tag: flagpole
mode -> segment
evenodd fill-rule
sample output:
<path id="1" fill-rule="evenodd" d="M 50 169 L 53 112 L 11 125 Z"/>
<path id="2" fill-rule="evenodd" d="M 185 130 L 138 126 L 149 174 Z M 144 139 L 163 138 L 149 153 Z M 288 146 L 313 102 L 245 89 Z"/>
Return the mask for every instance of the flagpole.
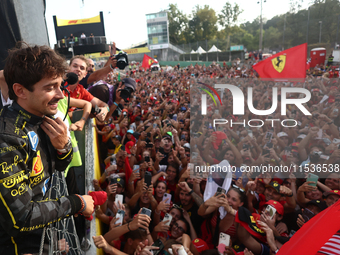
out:
<path id="1" fill-rule="evenodd" d="M 260 22 L 260 31 L 259 46 L 259 50 L 262 50 L 262 41 L 263 31 L 263 27 L 262 12 L 262 0 L 260 0 L 261 2 L 261 9 Z M 259 4 L 260 2 L 256 2 Z M 266 0 L 263 1 L 266 2 Z"/>
<path id="2" fill-rule="evenodd" d="M 286 21 L 286 13 L 285 15 L 284 23 L 283 34 L 283 38 L 282 51 L 284 50 L 284 45 L 285 35 Z"/>

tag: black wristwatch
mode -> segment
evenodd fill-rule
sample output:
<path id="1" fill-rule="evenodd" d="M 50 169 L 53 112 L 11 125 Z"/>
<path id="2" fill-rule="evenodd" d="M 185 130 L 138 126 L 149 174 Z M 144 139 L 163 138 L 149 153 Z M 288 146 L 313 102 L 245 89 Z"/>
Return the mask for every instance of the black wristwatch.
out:
<path id="1" fill-rule="evenodd" d="M 67 143 L 66 144 L 63 149 L 57 149 L 57 151 L 64 154 L 65 153 L 69 152 L 72 148 L 72 146 L 71 139 L 69 138 Z"/>

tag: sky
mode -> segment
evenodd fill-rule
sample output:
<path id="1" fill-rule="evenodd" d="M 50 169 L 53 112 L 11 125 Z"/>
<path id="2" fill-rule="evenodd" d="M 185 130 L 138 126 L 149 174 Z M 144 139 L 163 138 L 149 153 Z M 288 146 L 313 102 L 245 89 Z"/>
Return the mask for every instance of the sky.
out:
<path id="1" fill-rule="evenodd" d="M 99 0 L 48 0 L 46 3 L 46 20 L 48 31 L 50 44 L 51 48 L 56 42 L 56 38 L 53 21 L 53 14 L 62 19 L 77 19 L 94 17 L 98 15 L 100 11 L 103 11 L 105 32 L 108 42 L 115 41 L 117 48 L 126 49 L 132 45 L 147 40 L 146 14 L 158 12 L 167 9 L 170 4 L 177 4 L 179 10 L 187 14 L 191 14 L 194 7 L 198 5 L 202 6 L 207 5 L 215 10 L 218 15 L 227 1 L 216 0 L 210 1 L 204 0 L 186 1 L 151 0 L 139 1 L 135 0 L 131 1 Z M 239 18 L 240 24 L 247 21 L 251 22 L 259 16 L 261 11 L 260 4 L 256 3 L 262 0 L 241 0 L 237 1 L 231 0 L 229 1 L 233 6 L 236 1 L 243 11 Z M 266 2 L 262 2 L 262 11 L 264 19 L 270 19 L 275 16 L 286 13 L 290 7 L 290 0 L 266 0 Z M 304 0 L 302 4 L 302 9 L 307 8 L 310 4 L 310 0 Z"/>

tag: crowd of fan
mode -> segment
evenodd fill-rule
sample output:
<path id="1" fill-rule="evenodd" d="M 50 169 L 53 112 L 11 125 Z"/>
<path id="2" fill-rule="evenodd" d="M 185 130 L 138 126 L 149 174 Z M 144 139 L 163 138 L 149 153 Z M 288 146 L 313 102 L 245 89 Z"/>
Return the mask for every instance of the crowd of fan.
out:
<path id="1" fill-rule="evenodd" d="M 218 254 L 218 250 L 226 254 L 275 254 L 282 245 L 311 218 L 336 202 L 340 198 L 339 175 L 340 152 L 339 119 L 340 96 L 338 80 L 332 79 L 336 70 L 332 67 L 325 70 L 318 67 L 307 72 L 306 82 L 264 82 L 257 78 L 255 72 L 245 64 L 235 61 L 232 66 L 213 64 L 209 66 L 191 66 L 182 68 L 178 65 L 173 68 L 153 72 L 136 67 L 125 74 L 136 81 L 136 89 L 128 101 L 121 100 L 122 110 L 105 121 L 97 121 L 95 127 L 100 138 L 101 178 L 93 181 L 94 189 L 106 191 L 109 199 L 101 206 L 96 208 L 96 215 L 104 225 L 102 236 L 94 237 L 95 244 L 109 254 L 150 254 L 150 244 L 164 245 L 163 254 L 170 254 L 169 247 L 175 254 L 182 244 L 188 254 Z M 273 88 L 278 87 L 278 108 L 272 115 L 256 116 L 245 107 L 245 116 L 233 115 L 232 110 L 233 101 L 231 91 L 224 90 L 221 106 L 208 99 L 206 116 L 201 115 L 201 96 L 202 90 L 198 89 L 197 82 L 210 84 L 219 83 L 233 84 L 239 87 L 247 99 L 247 87 L 253 87 L 253 104 L 256 109 L 263 110 L 271 108 L 273 100 Z M 212 196 L 206 196 L 211 187 L 206 175 L 200 176 L 194 175 L 190 160 L 194 165 L 211 166 L 225 161 L 237 170 L 229 181 L 215 180 L 222 189 Z M 281 87 L 304 87 L 310 91 L 313 97 L 303 106 L 313 115 L 304 115 L 295 105 L 288 105 L 286 116 L 281 116 Z M 247 167 L 258 167 L 262 165 L 289 166 L 297 170 L 303 169 L 302 173 L 274 174 L 258 174 L 241 170 Z M 265 124 L 260 127 L 252 127 L 240 125 L 212 127 L 213 120 L 222 118 L 239 123 L 255 119 L 251 125 L 261 125 L 261 119 Z M 122 82 L 116 72 L 110 72 L 104 81 L 119 88 Z M 277 120 L 296 119 L 296 127 L 285 127 L 278 121 L 263 121 L 266 119 Z M 230 245 L 220 248 L 219 238 L 221 232 L 230 236 Z M 291 99 L 301 98 L 300 94 L 294 93 L 286 95 Z M 249 217 L 255 217 L 255 222 L 247 223 Z M 308 175 L 314 168 L 319 170 L 312 173 L 319 177 Z M 270 207 L 275 209 L 274 215 L 270 215 Z M 123 222 L 117 223 L 123 214 Z M 240 79 L 244 77 L 253 79 Z"/>

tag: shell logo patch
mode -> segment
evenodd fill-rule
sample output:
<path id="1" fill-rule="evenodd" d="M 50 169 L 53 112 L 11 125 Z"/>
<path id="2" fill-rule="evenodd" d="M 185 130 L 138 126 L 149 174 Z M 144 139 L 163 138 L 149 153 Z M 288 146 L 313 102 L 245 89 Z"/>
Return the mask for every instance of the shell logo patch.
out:
<path id="1" fill-rule="evenodd" d="M 33 163 L 31 177 L 33 177 L 39 175 L 43 170 L 43 165 L 41 160 L 40 151 L 37 152 L 37 157 L 34 157 L 33 159 Z"/>

